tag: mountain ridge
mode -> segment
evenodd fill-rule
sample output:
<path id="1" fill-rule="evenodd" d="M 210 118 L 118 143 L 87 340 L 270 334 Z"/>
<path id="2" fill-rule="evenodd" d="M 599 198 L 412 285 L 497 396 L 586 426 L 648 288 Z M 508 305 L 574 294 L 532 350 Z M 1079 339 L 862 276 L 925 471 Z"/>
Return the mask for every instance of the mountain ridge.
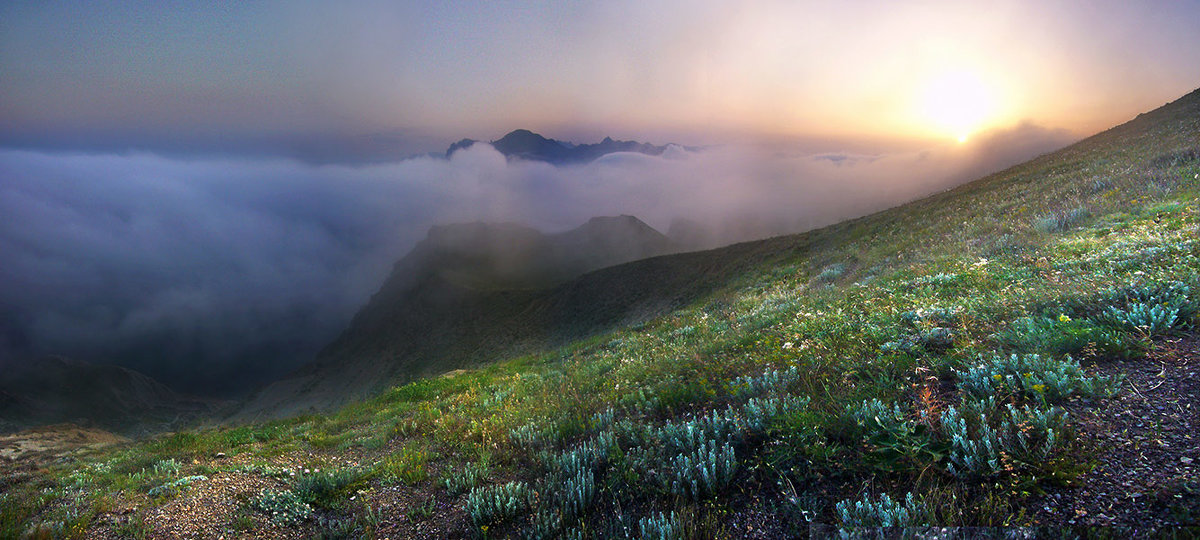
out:
<path id="1" fill-rule="evenodd" d="M 527 129 L 516 129 L 498 139 L 488 143 L 509 159 L 519 159 L 541 161 L 557 164 L 586 163 L 608 154 L 618 152 L 634 152 L 654 156 L 663 155 L 673 144 L 656 145 L 634 141 L 615 140 L 606 136 L 601 142 L 592 144 L 575 144 L 548 138 Z M 444 154 L 447 159 L 455 152 L 469 147 L 481 141 L 465 138 L 450 145 Z"/>
<path id="2" fill-rule="evenodd" d="M 160 431 L 162 426 L 171 426 L 212 412 L 216 403 L 180 394 L 150 377 L 135 370 L 115 365 L 97 364 L 55 355 L 47 355 L 18 361 L 14 360 L 0 364 L 0 432 L 9 431 L 62 422 L 80 422 L 127 434 Z"/>
<path id="3" fill-rule="evenodd" d="M 365 396 L 397 381 L 475 365 L 490 355 L 537 349 L 580 334 L 578 330 L 555 328 L 563 321 L 572 321 L 571 306 L 553 306 L 555 295 L 572 281 L 597 270 L 677 251 L 677 247 L 665 236 L 632 215 L 593 217 L 577 228 L 548 235 L 516 223 L 466 223 L 434 226 L 419 244 L 395 264 L 391 274 L 338 338 L 318 353 L 317 358 L 288 377 L 273 383 L 253 395 L 235 416 L 240 418 L 285 415 L 312 407 L 322 409 Z"/>

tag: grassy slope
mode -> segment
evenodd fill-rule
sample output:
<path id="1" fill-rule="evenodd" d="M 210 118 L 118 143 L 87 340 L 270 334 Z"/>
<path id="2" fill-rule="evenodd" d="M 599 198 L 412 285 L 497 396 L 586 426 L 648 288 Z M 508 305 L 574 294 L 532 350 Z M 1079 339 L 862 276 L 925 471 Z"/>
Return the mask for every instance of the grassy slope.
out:
<path id="1" fill-rule="evenodd" d="M 1200 185 L 1200 92 L 1186 98 L 1076 145 L 930 199 L 805 234 L 714 251 L 693 261 L 714 268 L 739 267 L 736 277 L 688 306 L 656 319 L 543 354 L 506 361 L 479 370 L 411 383 L 331 414 L 236 428 L 202 429 L 108 450 L 32 473 L 7 472 L 0 507 L 0 536 L 13 535 L 36 523 L 64 534 L 166 534 L 196 500 L 218 498 L 212 516 L 183 522 L 203 534 L 334 535 L 446 536 L 450 534 L 608 536 L 645 531 L 651 537 L 786 536 L 814 523 L 853 526 L 856 515 L 836 511 L 841 500 L 914 493 L 911 522 L 944 525 L 1030 525 L 1025 506 L 1044 485 L 1077 482 L 1097 448 L 1072 436 L 1071 423 L 1054 412 L 1056 403 L 1102 393 L 1062 361 L 1066 353 L 1088 362 L 1137 359 L 1155 345 L 1151 333 L 1194 332 L 1200 289 L 1197 196 Z M 952 407 L 968 420 L 966 438 L 984 444 L 978 410 L 1002 433 L 1006 402 L 1028 409 L 1056 430 L 1050 442 L 1038 420 L 1023 416 L 1013 432 L 1026 438 L 1024 450 L 1010 441 L 993 466 L 968 467 L 944 412 Z M 1190 292 L 1173 296 L 1177 320 L 1152 332 L 1119 323 L 1106 309 L 1134 310 L 1137 294 L 1177 281 L 1190 285 Z M 1016 351 L 1059 360 L 1058 387 L 1036 367 L 1007 379 L 998 370 L 975 378 L 974 389 L 998 376 L 989 404 L 969 397 L 967 368 Z M 484 486 L 467 495 L 445 483 L 513 486 L 537 495 L 511 498 Z M 151 488 L 197 473 L 209 478 L 150 498 Z M 864 400 L 876 399 L 888 408 L 856 415 Z M 775 382 L 763 371 L 795 369 Z M 708 468 L 711 489 L 698 477 Z"/>

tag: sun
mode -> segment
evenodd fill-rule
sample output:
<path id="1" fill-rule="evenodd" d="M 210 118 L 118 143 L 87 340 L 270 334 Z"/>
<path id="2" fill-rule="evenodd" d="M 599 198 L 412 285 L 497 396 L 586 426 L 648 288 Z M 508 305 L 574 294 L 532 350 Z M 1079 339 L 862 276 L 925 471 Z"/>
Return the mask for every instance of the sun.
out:
<path id="1" fill-rule="evenodd" d="M 977 131 L 993 112 L 994 100 L 990 89 L 977 74 L 966 70 L 945 71 L 930 80 L 924 88 L 920 106 L 921 117 L 931 130 L 965 143 L 971 134 Z"/>

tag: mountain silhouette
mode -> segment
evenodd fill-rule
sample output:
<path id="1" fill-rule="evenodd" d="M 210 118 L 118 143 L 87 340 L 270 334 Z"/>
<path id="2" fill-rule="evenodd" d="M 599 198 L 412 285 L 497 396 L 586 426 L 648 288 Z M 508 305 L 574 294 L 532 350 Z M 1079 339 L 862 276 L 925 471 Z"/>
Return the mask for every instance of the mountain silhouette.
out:
<path id="1" fill-rule="evenodd" d="M 576 144 L 550 139 L 526 129 L 517 129 L 489 143 L 498 151 L 510 159 L 519 159 L 548 162 L 553 164 L 584 163 L 592 161 L 607 154 L 618 152 L 634 152 L 655 156 L 662 155 L 671 145 L 658 146 L 647 143 L 615 140 L 606 136 L 601 142 L 593 144 Z M 470 147 L 479 141 L 463 139 L 449 146 L 445 154 L 448 159 L 456 151 Z"/>

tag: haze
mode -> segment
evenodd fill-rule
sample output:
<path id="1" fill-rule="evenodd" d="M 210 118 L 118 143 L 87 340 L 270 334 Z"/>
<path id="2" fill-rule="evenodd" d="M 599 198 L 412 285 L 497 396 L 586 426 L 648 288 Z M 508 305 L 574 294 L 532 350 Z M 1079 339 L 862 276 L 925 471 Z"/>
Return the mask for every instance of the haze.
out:
<path id="1" fill-rule="evenodd" d="M 136 367 L 178 388 L 200 393 L 239 392 L 297 367 L 341 330 L 398 259 L 436 222 L 518 221 L 562 231 L 597 215 L 634 214 L 665 233 L 680 218 L 704 224 L 716 244 L 800 231 L 891 206 L 967 181 L 1105 129 L 1196 88 L 1200 59 L 1200 4 L 1178 2 L 1028 2 L 985 4 L 962 2 L 718 2 L 242 3 L 211 6 L 152 2 L 4 3 L 0 13 L 0 354 L 20 358 L 51 353 Z M 616 153 L 582 166 L 510 161 L 484 144 L 443 159 L 427 156 L 464 137 L 492 140 L 517 127 L 579 143 L 613 138 L 683 145 L 660 157 Z"/>

